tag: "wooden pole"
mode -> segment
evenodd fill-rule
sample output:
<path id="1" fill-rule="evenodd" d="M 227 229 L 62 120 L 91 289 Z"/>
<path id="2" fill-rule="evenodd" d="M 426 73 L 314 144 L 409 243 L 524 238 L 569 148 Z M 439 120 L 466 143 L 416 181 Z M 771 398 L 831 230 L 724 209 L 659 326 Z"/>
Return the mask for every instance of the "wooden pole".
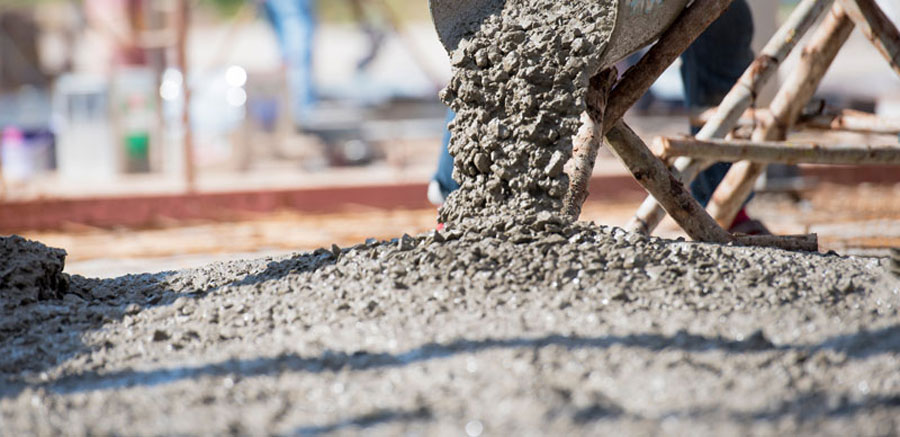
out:
<path id="1" fill-rule="evenodd" d="M 689 7 L 685 9 L 668 29 L 663 34 L 658 41 L 641 59 L 638 63 L 627 70 L 618 84 L 605 98 L 608 103 L 599 118 L 604 135 L 619 122 L 627 110 L 641 98 L 664 71 L 726 10 L 733 0 L 695 0 Z M 576 139 L 578 148 L 587 151 L 599 149 L 602 142 L 603 135 L 590 135 L 597 129 L 586 127 Z M 592 78 L 592 80 L 602 81 L 602 78 Z M 606 73 L 600 71 L 599 76 Z M 581 193 L 576 191 L 576 195 Z"/>
<path id="2" fill-rule="evenodd" d="M 186 191 L 191 192 L 195 191 L 195 175 L 193 145 L 193 136 L 190 111 L 191 99 L 191 92 L 189 82 L 189 70 L 187 50 L 187 42 L 190 13 L 189 0 L 177 0 L 175 15 L 176 39 L 176 64 L 182 75 L 183 111 L 182 117 L 183 141 L 182 145 L 184 160 L 184 175 Z"/>
<path id="3" fill-rule="evenodd" d="M 795 128 L 800 129 L 829 130 L 873 134 L 895 135 L 900 134 L 900 118 L 880 117 L 874 114 L 850 109 L 843 109 L 838 111 L 826 111 L 810 114 L 803 113 L 795 124 Z M 756 127 L 761 120 L 772 116 L 768 109 L 756 109 L 752 108 L 745 111 L 735 126 L 742 127 Z M 692 126 L 702 126 L 710 121 L 718 108 L 712 108 L 692 118 L 691 122 Z"/>
<path id="4" fill-rule="evenodd" d="M 705 242 L 726 243 L 733 241 L 732 236 L 718 225 L 677 178 L 669 170 L 662 161 L 655 157 L 641 139 L 625 123 L 620 121 L 607 134 L 606 138 L 610 146 L 638 183 L 656 198 L 663 207 L 692 239 Z M 589 115 L 591 110 L 589 105 Z"/>
<path id="5" fill-rule="evenodd" d="M 564 200 L 564 214 L 573 220 L 577 220 L 581 213 L 583 205 L 589 195 L 588 186 L 599 150 L 600 142 L 593 139 L 602 137 L 602 125 L 609 91 L 618 77 L 618 71 L 613 67 L 591 78 L 590 88 L 594 92 L 589 92 L 586 98 L 594 99 L 587 104 L 593 113 L 588 112 L 582 116 L 583 122 L 583 128 L 574 139 L 573 150 L 573 156 L 567 171 L 570 180 L 569 189 Z"/>
<path id="6" fill-rule="evenodd" d="M 641 58 L 639 62 L 627 70 L 608 98 L 609 103 L 605 113 L 605 123 L 604 132 L 609 132 L 624 115 L 647 91 L 662 73 L 726 10 L 733 0 L 695 0 L 692 5 L 685 9 L 675 21 L 663 34 L 655 45 Z"/>
<path id="7" fill-rule="evenodd" d="M 658 78 L 730 5 L 733 0 L 695 0 L 663 34 L 655 45 L 643 56 L 639 62 L 627 70 L 608 98 L 609 103 L 605 111 L 604 134 L 615 126 L 621 128 L 618 123 L 628 109 L 634 105 L 649 89 Z M 654 202 L 654 210 L 660 216 L 656 222 L 660 221 L 666 212 L 653 201 L 652 195 L 649 200 Z M 592 139 L 599 144 L 601 136 Z"/>
<path id="8" fill-rule="evenodd" d="M 6 198 L 7 190 L 6 184 L 3 172 L 3 165 L 2 154 L 0 154 L 0 200 L 4 200 Z M 0 152 L 2 152 L 2 144 L 0 144 Z"/>
<path id="9" fill-rule="evenodd" d="M 818 252 L 818 237 L 815 233 L 807 235 L 784 236 L 762 235 L 735 235 L 736 240 L 739 244 L 747 246 L 772 247 L 790 251 Z"/>
<path id="10" fill-rule="evenodd" d="M 660 201 L 664 208 L 691 238 L 697 241 L 720 243 L 734 243 L 750 246 L 772 247 L 795 251 L 818 251 L 818 243 L 816 235 L 790 236 L 785 237 L 775 236 L 755 236 L 743 235 L 733 236 L 718 225 L 660 160 L 653 156 L 640 138 L 624 123 L 620 120 L 606 136 L 610 146 L 640 184 Z"/>
<path id="11" fill-rule="evenodd" d="M 798 120 L 797 125 L 803 128 L 845 131 L 865 133 L 895 135 L 900 134 L 900 119 L 879 117 L 873 114 L 852 110 L 843 110 L 833 114 L 821 114 L 809 116 L 803 116 Z"/>
<path id="12" fill-rule="evenodd" d="M 760 54 L 748 68 L 722 101 L 717 112 L 696 136 L 701 139 L 724 138 L 735 126 L 744 112 L 751 107 L 756 97 L 774 76 L 783 61 L 817 20 L 832 4 L 834 0 L 803 0 L 794 10 L 787 21 L 769 41 Z M 665 216 L 665 211 L 651 195 L 643 203 L 633 218 L 627 226 L 629 230 L 649 235 Z M 695 161 L 689 158 L 677 159 L 674 165 L 680 180 L 684 183 L 690 183 L 709 163 Z"/>
<path id="13" fill-rule="evenodd" d="M 896 73 L 900 74 L 900 32 L 897 28 L 884 13 L 874 0 L 839 0 L 841 4 L 849 17 L 885 58 Z"/>
<path id="14" fill-rule="evenodd" d="M 753 134 L 752 140 L 758 142 L 777 140 L 784 140 L 789 130 L 799 117 L 801 111 L 814 94 L 829 67 L 854 28 L 854 24 L 839 3 L 835 3 L 825 20 L 804 49 L 799 64 L 775 97 L 770 108 L 770 116 L 766 118 Z M 719 224 L 726 227 L 730 226 L 738 212 L 749 195 L 755 182 L 765 169 L 765 164 L 743 161 L 734 165 L 717 189 L 708 206 L 709 211 Z"/>
<path id="15" fill-rule="evenodd" d="M 664 159 L 675 156 L 688 156 L 705 160 L 716 161 L 735 162 L 745 160 L 762 163 L 775 163 L 796 164 L 800 163 L 834 165 L 900 165 L 900 146 L 878 146 L 847 144 L 825 145 L 810 143 L 764 142 L 729 140 L 710 140 L 704 141 L 691 138 L 674 138 L 658 137 L 654 142 L 654 153 Z"/>

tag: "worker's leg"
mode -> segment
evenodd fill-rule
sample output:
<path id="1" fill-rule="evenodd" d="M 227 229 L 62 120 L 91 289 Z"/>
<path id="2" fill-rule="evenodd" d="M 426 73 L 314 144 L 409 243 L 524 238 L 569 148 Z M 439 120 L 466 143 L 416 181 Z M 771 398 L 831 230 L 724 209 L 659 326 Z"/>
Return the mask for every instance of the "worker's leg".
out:
<path id="1" fill-rule="evenodd" d="M 428 195 L 430 201 L 436 204 L 442 203 L 445 198 L 452 192 L 458 189 L 459 185 L 452 177 L 454 161 L 448 150 L 451 135 L 449 129 L 445 129 L 442 142 L 441 147 L 437 170 L 432 179 Z M 447 125 L 455 118 L 455 114 L 452 110 L 448 110 L 446 121 Z"/>
<path id="2" fill-rule="evenodd" d="M 315 13 L 313 0 L 266 0 L 266 11 L 278 35 L 282 48 L 282 53 L 285 64 L 288 84 L 290 94 L 292 117 L 296 125 L 301 126 L 307 121 L 316 99 L 313 80 L 312 52 L 315 27 Z"/>
<path id="3" fill-rule="evenodd" d="M 745 0 L 735 0 L 722 16 L 709 27 L 691 46 L 682 56 L 682 78 L 684 83 L 686 103 L 691 111 L 717 106 L 754 59 L 751 44 L 753 37 L 753 23 L 750 9 Z M 723 180 L 731 164 L 719 163 L 700 173 L 691 186 L 692 195 L 702 204 L 706 206 L 719 183 Z"/>

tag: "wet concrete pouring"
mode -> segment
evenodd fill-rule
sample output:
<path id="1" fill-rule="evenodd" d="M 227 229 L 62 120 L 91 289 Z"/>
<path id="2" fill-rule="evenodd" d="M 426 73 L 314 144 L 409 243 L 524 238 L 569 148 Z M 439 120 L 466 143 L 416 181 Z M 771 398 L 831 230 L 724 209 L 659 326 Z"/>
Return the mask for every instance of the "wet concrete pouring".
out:
<path id="1" fill-rule="evenodd" d="M 705 244 L 644 237 L 615 228 L 566 221 L 560 213 L 568 179 L 558 161 L 567 161 L 580 108 L 553 113 L 552 99 L 537 99 L 533 107 L 506 113 L 483 102 L 458 103 L 454 145 L 463 187 L 440 213 L 448 229 L 386 241 L 370 240 L 352 247 L 330 247 L 289 257 L 222 263 L 196 269 L 100 280 L 60 274 L 62 252 L 18 239 L 0 240 L 0 408 L 0 429 L 4 435 L 167 434 L 309 435 L 363 432 L 376 435 L 597 435 L 603 433 L 639 435 L 896 435 L 900 430 L 900 281 L 888 275 L 888 260 Z M 457 80 L 444 95 L 477 93 L 476 78 L 489 88 L 511 77 L 534 77 L 548 95 L 558 93 L 544 78 L 590 71 L 590 60 L 569 65 L 565 55 L 549 67 L 529 66 L 525 52 L 557 43 L 564 52 L 603 41 L 584 39 L 586 21 L 602 28 L 607 12 L 576 1 L 552 21 L 560 31 L 550 34 L 540 25 L 547 1 L 524 1 L 538 20 L 525 27 L 519 11 L 492 18 L 483 31 L 466 42 L 472 50 L 456 55 Z M 514 50 L 522 56 L 506 76 L 493 76 Z M 525 102 L 526 94 L 505 101 Z M 560 16 L 580 18 L 567 24 Z"/>

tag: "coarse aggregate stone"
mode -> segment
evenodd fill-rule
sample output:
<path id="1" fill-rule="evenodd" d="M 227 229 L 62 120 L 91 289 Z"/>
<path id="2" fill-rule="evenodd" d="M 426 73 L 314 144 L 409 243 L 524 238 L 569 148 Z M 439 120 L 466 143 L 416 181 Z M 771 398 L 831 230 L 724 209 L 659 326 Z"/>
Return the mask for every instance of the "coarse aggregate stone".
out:
<path id="1" fill-rule="evenodd" d="M 37 270 L 15 267 L 8 272 L 25 272 L 27 298 L 4 299 L 0 315 L 0 435 L 399 435 L 897 435 L 900 431 L 900 281 L 887 273 L 889 261 L 647 238 L 615 228 L 566 221 L 559 215 L 568 180 L 564 170 L 583 107 L 583 88 L 613 27 L 612 2 L 509 0 L 502 13 L 492 16 L 451 55 L 456 74 L 442 97 L 458 112 L 451 148 L 462 187 L 440 211 L 446 230 L 341 248 L 335 245 L 295 256 L 214 264 L 198 269 L 100 279 L 60 275 L 64 253 L 54 251 Z M 22 296 L 1 282 L 0 296 Z"/>
<path id="2" fill-rule="evenodd" d="M 517 217 L 544 211 L 562 213 L 563 199 L 569 188 L 569 178 L 564 170 L 572 155 L 573 145 L 572 138 L 580 127 L 588 81 L 596 72 L 616 22 L 617 3 L 588 0 L 560 2 L 553 0 L 508 0 L 501 12 L 486 17 L 475 32 L 462 40 L 451 54 L 453 77 L 441 97 L 458 115 L 450 124 L 451 138 L 449 152 L 455 157 L 453 178 L 461 183 L 461 188 L 450 195 L 440 212 L 441 221 L 448 223 L 487 215 Z"/>
<path id="3" fill-rule="evenodd" d="M 900 277 L 900 248 L 892 248 L 891 251 L 891 264 L 890 268 L 893 274 Z"/>
<path id="4" fill-rule="evenodd" d="M 4 237 L 0 236 L 0 283 L 0 308 L 14 308 L 26 303 L 36 302 L 42 300 L 60 297 L 66 290 L 68 285 L 66 277 L 62 275 L 66 253 L 63 249 L 50 248 L 38 242 L 30 241 L 18 236 L 12 236 Z"/>
<path id="5" fill-rule="evenodd" d="M 476 229 L 455 227 L 391 241 L 370 240 L 353 247 L 323 249 L 286 258 L 222 263 L 200 269 L 99 280 L 74 276 L 65 297 L 4 310 L 0 322 L 0 427 L 11 435 L 172 434 L 247 434 L 312 435 L 336 433 L 457 435 L 481 429 L 484 435 L 595 435 L 599 433 L 693 435 L 892 435 L 900 431 L 900 295 L 900 282 L 886 273 L 887 261 L 664 240 L 585 223 L 569 224 L 548 213 L 529 221 L 488 220 Z"/>

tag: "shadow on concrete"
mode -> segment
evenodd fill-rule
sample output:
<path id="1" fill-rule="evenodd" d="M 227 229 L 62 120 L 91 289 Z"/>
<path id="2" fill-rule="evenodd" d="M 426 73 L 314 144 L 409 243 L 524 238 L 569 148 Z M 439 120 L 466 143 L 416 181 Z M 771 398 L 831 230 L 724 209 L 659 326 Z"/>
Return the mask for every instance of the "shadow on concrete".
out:
<path id="1" fill-rule="evenodd" d="M 330 251 L 322 249 L 316 251 L 269 263 L 261 272 L 238 278 L 209 279 L 215 276 L 204 273 L 205 268 L 190 270 L 195 274 L 186 274 L 172 271 L 168 272 L 140 274 L 108 279 L 93 279 L 73 276 L 67 294 L 60 299 L 44 300 L 7 310 L 0 310 L 0 399 L 15 396 L 42 372 L 76 358 L 113 345 L 109 344 L 89 345 L 82 340 L 87 333 L 103 329 L 106 325 L 118 322 L 128 315 L 155 308 L 171 305 L 181 298 L 200 299 L 226 286 L 251 284 L 278 279 L 290 274 L 314 271 L 324 266 L 334 263 L 336 259 Z"/>
<path id="2" fill-rule="evenodd" d="M 359 416 L 322 425 L 303 426 L 296 428 L 285 436 L 310 437 L 338 433 L 356 431 L 383 424 L 400 422 L 404 423 L 423 422 L 428 421 L 432 419 L 432 413 L 430 409 L 426 407 L 421 407 L 415 410 L 381 410 Z"/>
<path id="3" fill-rule="evenodd" d="M 660 419 L 708 420 L 717 418 L 740 423 L 767 422 L 775 422 L 788 418 L 799 423 L 806 423 L 827 418 L 852 417 L 860 413 L 883 408 L 891 409 L 900 407 L 900 395 L 869 395 L 856 400 L 851 400 L 848 396 L 841 394 L 830 394 L 821 390 L 814 390 L 801 393 L 790 399 L 783 400 L 767 407 L 753 411 L 743 411 L 713 407 L 708 408 L 666 412 L 660 415 Z M 636 419 L 643 417 L 628 415 Z"/>
<path id="4" fill-rule="evenodd" d="M 131 387 L 150 387 L 168 384 L 182 380 L 213 376 L 227 376 L 252 377 L 294 372 L 321 373 L 347 370 L 360 371 L 384 368 L 395 368 L 461 354 L 472 354 L 487 350 L 500 349 L 540 349 L 551 346 L 558 346 L 572 350 L 589 348 L 594 349 L 606 349 L 616 345 L 653 351 L 676 350 L 690 352 L 723 351 L 734 354 L 770 351 L 798 351 L 812 353 L 823 350 L 832 350 L 846 354 L 851 358 L 865 358 L 876 354 L 900 352 L 900 324 L 879 330 L 833 337 L 815 345 L 773 345 L 760 333 L 741 340 L 702 336 L 681 332 L 673 336 L 654 334 L 638 334 L 622 336 L 585 337 L 553 335 L 537 338 L 520 338 L 473 340 L 462 339 L 447 343 L 428 343 L 398 354 L 360 351 L 350 354 L 338 351 L 326 351 L 318 356 L 306 357 L 295 354 L 288 354 L 250 359 L 235 359 L 209 364 L 158 369 L 145 371 L 125 370 L 106 373 L 87 372 L 36 385 L 54 393 L 63 394 L 109 390 Z M 11 392 L 5 390 L 0 393 L 0 398 L 17 395 L 18 389 Z"/>

